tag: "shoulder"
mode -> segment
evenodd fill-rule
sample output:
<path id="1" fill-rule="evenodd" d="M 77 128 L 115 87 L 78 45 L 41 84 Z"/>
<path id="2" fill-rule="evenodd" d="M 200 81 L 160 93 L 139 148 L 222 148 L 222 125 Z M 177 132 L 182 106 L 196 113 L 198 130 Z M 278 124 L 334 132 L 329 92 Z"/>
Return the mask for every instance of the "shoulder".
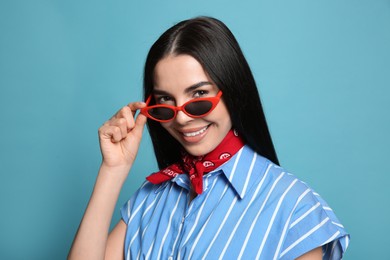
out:
<path id="1" fill-rule="evenodd" d="M 273 163 L 255 152 L 246 145 L 241 152 L 233 157 L 231 161 L 223 168 L 224 173 L 240 197 L 240 204 L 253 204 L 254 214 L 259 217 L 259 221 L 264 225 L 268 225 L 271 233 L 280 237 L 279 255 L 281 259 L 294 259 L 318 247 L 322 247 L 324 251 L 324 259 L 334 259 L 329 256 L 341 256 L 348 246 L 349 236 L 333 211 L 321 196 L 308 185 L 284 168 Z"/>
<path id="2" fill-rule="evenodd" d="M 290 201 L 294 201 L 294 198 L 298 198 L 303 192 L 307 192 L 311 190 L 307 185 L 285 169 L 275 164 L 266 158 L 258 154 L 247 145 L 245 145 L 241 150 L 230 159 L 227 163 L 222 166 L 222 170 L 227 178 L 241 198 L 248 196 L 261 196 L 268 192 L 273 199 L 282 196 Z"/>
<path id="3" fill-rule="evenodd" d="M 144 207 L 146 207 L 155 200 L 157 194 L 159 189 L 161 189 L 164 184 L 159 185 L 155 185 L 149 182 L 149 181 L 145 181 L 130 198 L 130 199 L 124 203 L 120 210 L 121 211 L 122 219 L 126 222 L 124 223 L 128 223 L 129 220 L 131 215 L 133 215 L 136 211 L 140 211 Z"/>
<path id="4" fill-rule="evenodd" d="M 297 178 L 294 174 L 290 173 L 282 167 L 276 165 L 271 167 L 269 179 L 276 183 L 274 192 L 275 198 L 283 209 L 280 213 L 285 222 L 285 238 L 283 248 L 281 252 L 282 259 L 293 259 L 317 247 L 322 247 L 323 251 L 324 259 L 331 259 L 336 256 L 342 256 L 349 244 L 349 235 L 341 223 L 332 209 L 324 199 L 306 183 Z"/>
<path id="5" fill-rule="evenodd" d="M 272 185 L 274 188 L 269 188 L 277 199 L 278 198 L 283 206 L 290 215 L 290 220 L 293 224 L 295 220 L 302 221 L 311 214 L 314 219 L 333 222 L 337 224 L 339 221 L 331 208 L 325 200 L 313 189 L 305 182 L 301 180 L 284 168 L 271 163 L 271 165 L 268 176 L 268 185 Z"/>

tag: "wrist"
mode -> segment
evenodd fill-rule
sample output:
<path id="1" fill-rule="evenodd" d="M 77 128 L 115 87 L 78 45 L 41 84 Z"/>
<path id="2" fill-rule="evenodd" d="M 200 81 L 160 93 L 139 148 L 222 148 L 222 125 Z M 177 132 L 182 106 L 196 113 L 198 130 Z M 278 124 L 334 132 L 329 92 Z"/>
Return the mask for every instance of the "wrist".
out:
<path id="1" fill-rule="evenodd" d="M 120 165 L 114 166 L 108 165 L 103 162 L 102 163 L 99 170 L 99 175 L 101 175 L 109 177 L 111 179 L 116 179 L 124 182 L 129 173 L 131 166 L 132 165 Z"/>

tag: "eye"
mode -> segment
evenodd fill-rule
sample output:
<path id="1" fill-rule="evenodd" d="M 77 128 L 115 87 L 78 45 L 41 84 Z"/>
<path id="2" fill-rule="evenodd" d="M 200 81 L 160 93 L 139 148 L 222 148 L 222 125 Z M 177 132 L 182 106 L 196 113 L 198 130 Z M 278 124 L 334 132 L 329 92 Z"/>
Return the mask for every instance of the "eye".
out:
<path id="1" fill-rule="evenodd" d="M 194 92 L 193 97 L 195 97 L 195 98 L 207 96 L 209 93 L 209 91 L 205 90 L 197 90 L 195 91 Z"/>
<path id="2" fill-rule="evenodd" d="M 173 102 L 173 101 L 172 97 L 168 96 L 156 96 L 156 103 L 159 104 L 167 104 L 167 103 L 169 104 Z"/>

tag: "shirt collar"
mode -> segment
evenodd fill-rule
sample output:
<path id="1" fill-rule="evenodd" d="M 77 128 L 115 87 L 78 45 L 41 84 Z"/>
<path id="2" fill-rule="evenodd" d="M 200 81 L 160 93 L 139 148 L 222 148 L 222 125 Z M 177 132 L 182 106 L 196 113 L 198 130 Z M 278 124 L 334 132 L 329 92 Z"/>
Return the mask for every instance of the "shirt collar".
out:
<path id="1" fill-rule="evenodd" d="M 232 158 L 216 169 L 203 177 L 204 179 L 213 175 L 217 176 L 221 172 L 223 173 L 228 181 L 241 199 L 252 189 L 255 184 L 259 183 L 267 168 L 267 167 L 271 162 L 267 159 L 259 155 L 247 145 L 244 145 Z M 166 187 L 169 182 L 174 182 L 180 186 L 189 190 L 190 188 L 190 182 L 187 174 L 176 175 L 172 180 L 164 182 L 156 189 L 155 193 L 158 193 Z M 203 186 L 205 190 L 207 187 Z"/>
<path id="2" fill-rule="evenodd" d="M 253 188 L 254 184 L 258 184 L 262 177 L 265 173 L 267 166 L 270 164 L 269 160 L 259 155 L 247 145 L 246 145 L 241 149 L 229 160 L 218 169 L 222 170 L 227 179 L 230 183 L 241 199 Z"/>

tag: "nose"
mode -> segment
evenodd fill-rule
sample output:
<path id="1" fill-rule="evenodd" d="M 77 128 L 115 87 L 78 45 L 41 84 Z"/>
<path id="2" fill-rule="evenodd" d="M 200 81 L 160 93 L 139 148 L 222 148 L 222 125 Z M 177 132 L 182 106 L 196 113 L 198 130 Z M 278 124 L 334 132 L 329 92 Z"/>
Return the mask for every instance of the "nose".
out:
<path id="1" fill-rule="evenodd" d="M 183 125 L 184 125 L 193 120 L 194 118 L 191 117 L 182 111 L 183 108 L 184 110 L 183 106 L 188 100 L 184 97 L 177 97 L 176 100 L 176 107 L 181 107 L 181 110 L 177 110 L 176 115 L 176 116 L 173 120 L 176 124 Z"/>
<path id="2" fill-rule="evenodd" d="M 174 119 L 176 123 L 181 124 L 179 125 L 184 125 L 193 120 L 195 119 L 191 117 L 186 114 L 182 111 L 178 111 L 175 119 Z"/>

